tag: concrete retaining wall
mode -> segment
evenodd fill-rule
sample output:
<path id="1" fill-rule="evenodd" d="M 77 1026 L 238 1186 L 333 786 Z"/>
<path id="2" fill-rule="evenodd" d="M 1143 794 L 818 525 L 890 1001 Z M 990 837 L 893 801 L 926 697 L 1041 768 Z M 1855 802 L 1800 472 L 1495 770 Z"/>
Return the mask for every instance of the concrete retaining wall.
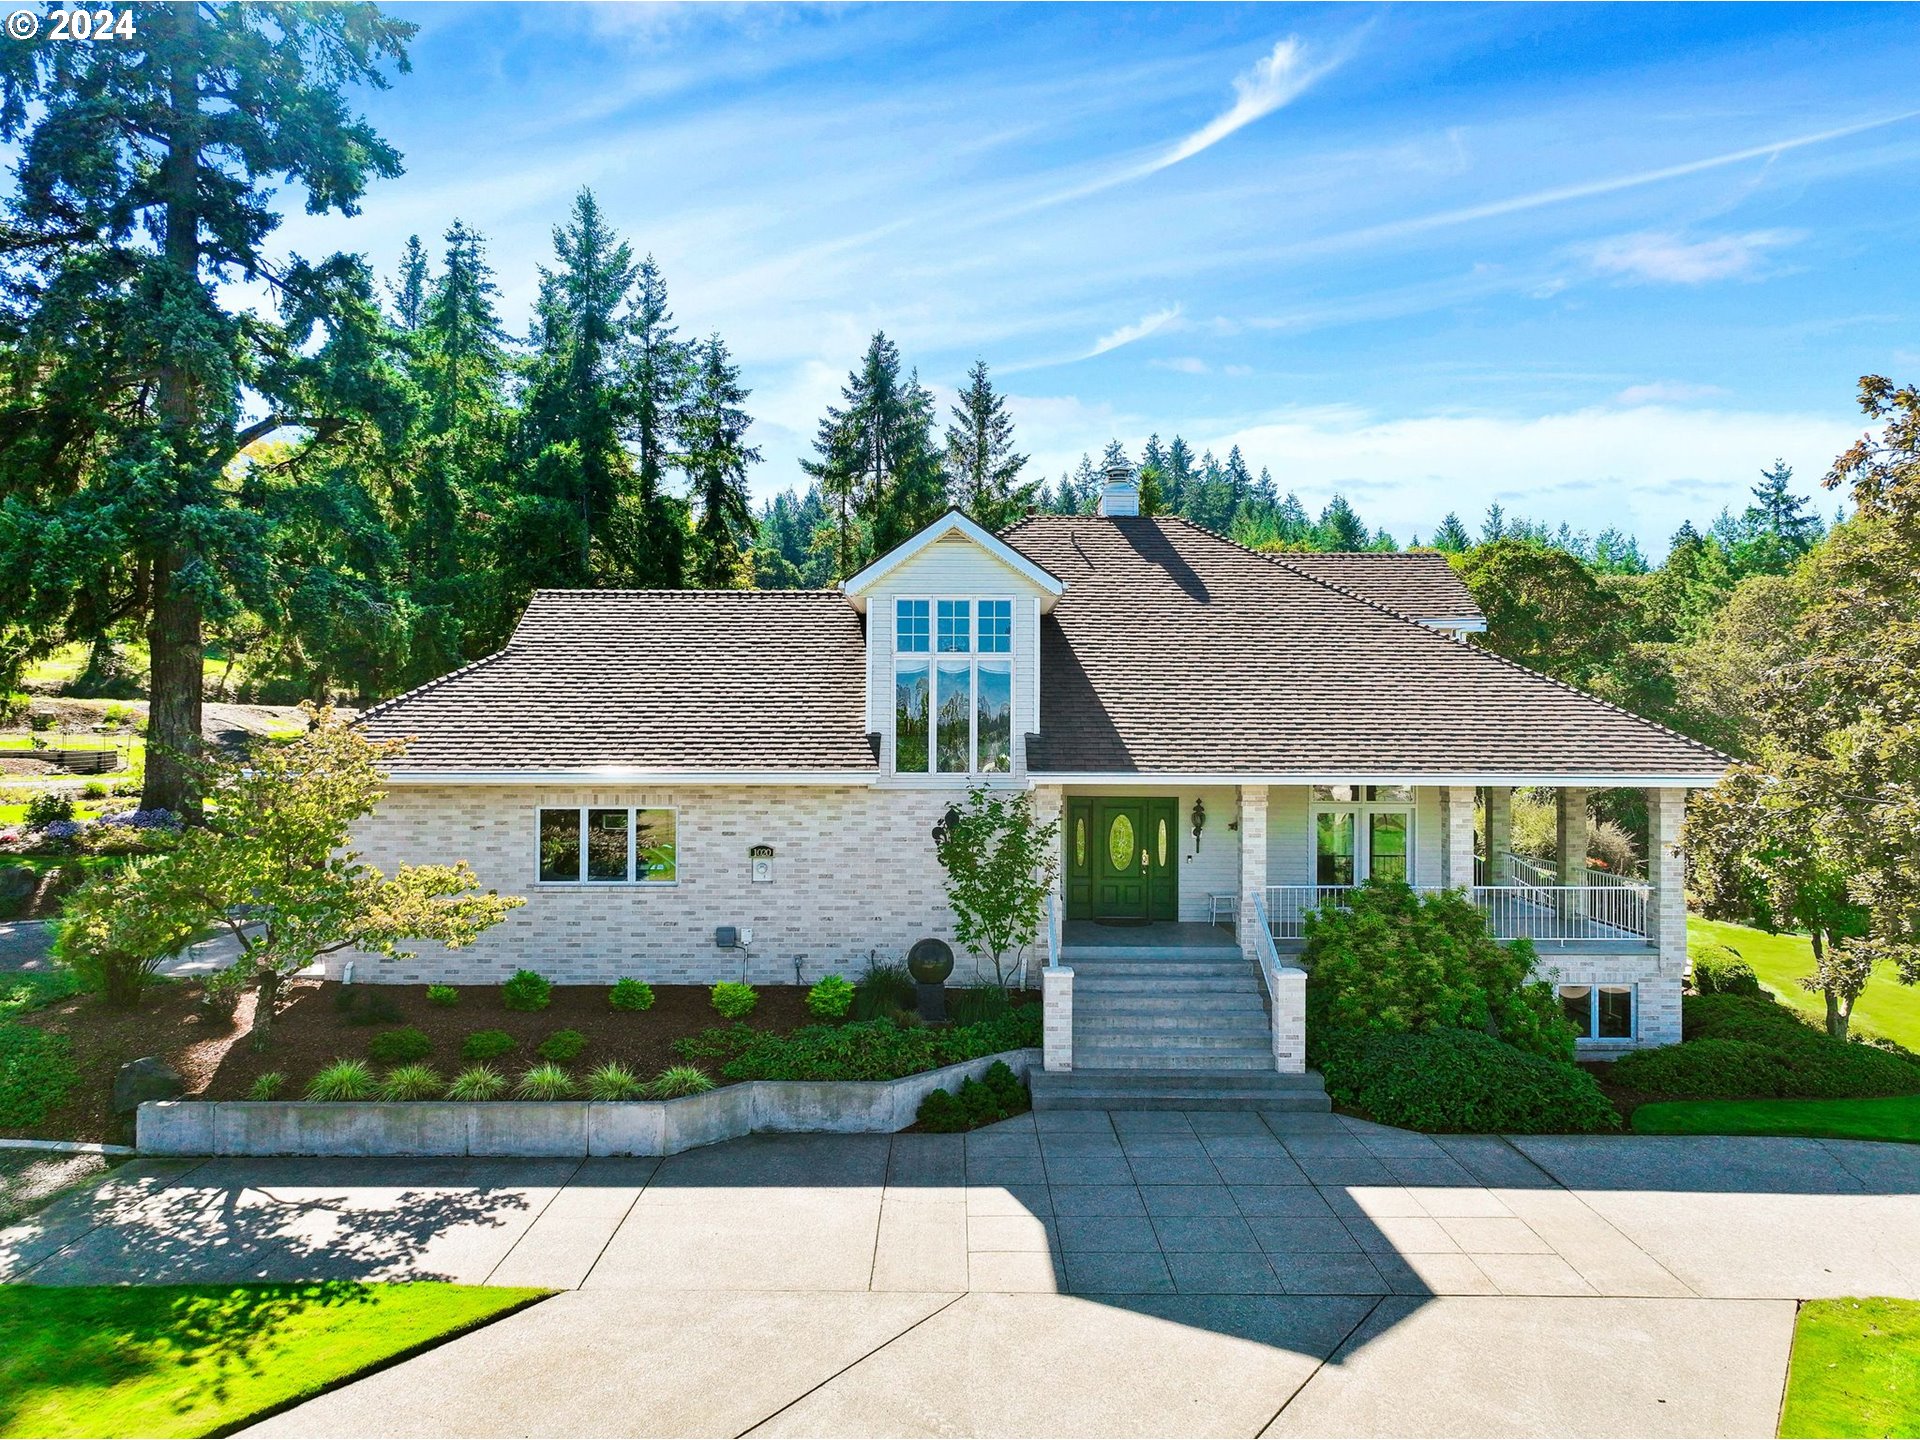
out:
<path id="1" fill-rule="evenodd" d="M 459 1102 L 165 1101 L 142 1103 L 137 1114 L 137 1149 L 147 1155 L 306 1156 L 456 1156 L 531 1157 L 666 1155 L 756 1132 L 893 1133 L 914 1124 L 919 1106 L 934 1089 L 956 1090 L 964 1079 L 980 1079 L 995 1061 L 1004 1061 L 1023 1079 L 1041 1064 L 1038 1049 L 1004 1053 L 893 1080 L 877 1082 L 751 1081 L 672 1101 Z"/>

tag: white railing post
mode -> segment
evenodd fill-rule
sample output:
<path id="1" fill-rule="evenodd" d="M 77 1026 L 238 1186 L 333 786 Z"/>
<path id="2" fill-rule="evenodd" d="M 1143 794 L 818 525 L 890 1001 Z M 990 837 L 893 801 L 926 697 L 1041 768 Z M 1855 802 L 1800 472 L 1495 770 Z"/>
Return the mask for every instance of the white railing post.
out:
<path id="1" fill-rule="evenodd" d="M 1047 901 L 1047 963 L 1042 973 L 1043 1067 L 1047 1072 L 1067 1072 L 1073 1069 L 1073 993 L 1074 971 L 1060 963 L 1054 899 L 1050 894 Z"/>
<path id="2" fill-rule="evenodd" d="M 1257 961 L 1270 1001 L 1272 1050 L 1276 1072 L 1287 1074 L 1303 1074 L 1306 1068 L 1305 1045 L 1305 972 L 1302 968 L 1282 965 L 1273 940 L 1273 924 L 1262 893 L 1255 891 L 1250 894 Z"/>

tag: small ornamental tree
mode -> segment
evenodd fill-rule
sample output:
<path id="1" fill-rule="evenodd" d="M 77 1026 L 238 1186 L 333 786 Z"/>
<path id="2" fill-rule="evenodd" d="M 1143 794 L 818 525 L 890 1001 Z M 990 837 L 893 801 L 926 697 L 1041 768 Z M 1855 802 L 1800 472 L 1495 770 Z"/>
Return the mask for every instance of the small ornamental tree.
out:
<path id="1" fill-rule="evenodd" d="M 113 914 L 102 919 L 101 946 L 146 949 L 153 939 L 214 925 L 231 933 L 242 950 L 239 963 L 257 979 L 260 994 L 253 1026 L 255 1047 L 267 1044 L 280 988 L 286 980 L 327 954 L 348 948 L 392 956 L 404 940 L 434 940 L 454 949 L 469 943 L 525 901 L 478 890 L 477 878 L 468 864 L 401 866 L 391 877 L 363 863 L 350 847 L 352 823 L 371 812 L 385 792 L 378 765 L 402 752 L 405 742 L 374 740 L 323 708 L 310 713 L 311 729 L 291 743 L 261 746 L 251 755 L 202 766 L 208 809 L 205 825 L 185 831 L 176 849 L 130 869 Z"/>
<path id="2" fill-rule="evenodd" d="M 971 791 L 964 805 L 951 812 L 936 843 L 936 853 L 947 875 L 947 897 L 956 917 L 955 936 L 962 946 L 991 960 L 997 982 L 1005 989 L 1022 953 L 1042 923 L 1046 898 L 1058 873 L 1058 821 L 1039 822 L 1025 793 L 998 793 L 983 787 Z"/>

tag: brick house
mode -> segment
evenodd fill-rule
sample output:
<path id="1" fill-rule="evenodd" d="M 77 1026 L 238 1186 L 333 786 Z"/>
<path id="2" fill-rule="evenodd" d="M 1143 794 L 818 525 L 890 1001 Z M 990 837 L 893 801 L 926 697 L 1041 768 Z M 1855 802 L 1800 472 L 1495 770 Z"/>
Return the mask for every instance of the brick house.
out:
<path id="1" fill-rule="evenodd" d="M 1485 622 L 1443 556 L 1256 554 L 1177 518 L 1141 517 L 1132 483 L 1116 473 L 1095 516 L 1032 516 L 996 537 L 954 512 L 829 592 L 538 592 L 504 650 L 368 712 L 371 734 L 411 738 L 384 802 L 356 838 L 372 864 L 469 859 L 484 884 L 528 901 L 472 948 L 356 964 L 367 981 L 497 981 L 524 964 L 562 982 L 812 981 L 952 931 L 930 832 L 963 790 L 977 783 L 1021 788 L 1061 827 L 1060 879 L 1024 976 L 1047 991 L 1047 1068 L 1291 1072 L 1304 1067 L 1301 916 L 1373 876 L 1468 891 L 1496 935 L 1531 937 L 1590 1049 L 1675 1042 L 1687 947 L 1679 829 L 1686 790 L 1715 783 L 1727 762 L 1718 752 L 1470 644 Z M 1588 870 L 1585 806 L 1591 788 L 1642 788 L 1652 821 L 1644 880 Z M 1508 854 L 1513 787 L 1552 786 L 1559 803 L 1559 863 L 1545 866 Z"/>

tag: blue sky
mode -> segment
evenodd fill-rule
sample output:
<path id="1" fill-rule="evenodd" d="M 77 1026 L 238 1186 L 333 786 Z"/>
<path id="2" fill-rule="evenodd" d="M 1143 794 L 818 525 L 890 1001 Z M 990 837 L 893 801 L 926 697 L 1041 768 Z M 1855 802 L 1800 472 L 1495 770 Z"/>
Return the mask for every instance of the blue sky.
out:
<path id="1" fill-rule="evenodd" d="M 1754 473 L 1781 454 L 1809 489 L 1862 423 L 1851 398 L 1860 373 L 1920 374 L 1913 259 L 1920 223 L 1920 13 L 1906 6 L 935 6 L 806 7 L 397 5 L 420 26 L 412 73 L 364 103 L 409 167 L 349 220 L 290 216 L 281 239 L 303 253 L 351 247 L 389 270 L 409 232 L 434 239 L 456 215 L 487 235 L 511 326 L 523 328 L 552 227 L 580 185 L 592 185 L 617 226 L 663 266 L 683 333 L 721 332 L 754 388 L 759 495 L 796 483 L 816 422 L 873 330 L 883 327 L 943 398 L 981 355 L 1010 394 L 1023 445 L 1049 476 L 1116 435 L 1136 451 L 1150 431 L 1244 454 L 1316 508 L 1337 489 L 1404 540 L 1453 509 L 1475 522 L 1488 504 L 1589 528 L 1619 524 L 1659 550 L 1678 521 L 1742 503 Z"/>

